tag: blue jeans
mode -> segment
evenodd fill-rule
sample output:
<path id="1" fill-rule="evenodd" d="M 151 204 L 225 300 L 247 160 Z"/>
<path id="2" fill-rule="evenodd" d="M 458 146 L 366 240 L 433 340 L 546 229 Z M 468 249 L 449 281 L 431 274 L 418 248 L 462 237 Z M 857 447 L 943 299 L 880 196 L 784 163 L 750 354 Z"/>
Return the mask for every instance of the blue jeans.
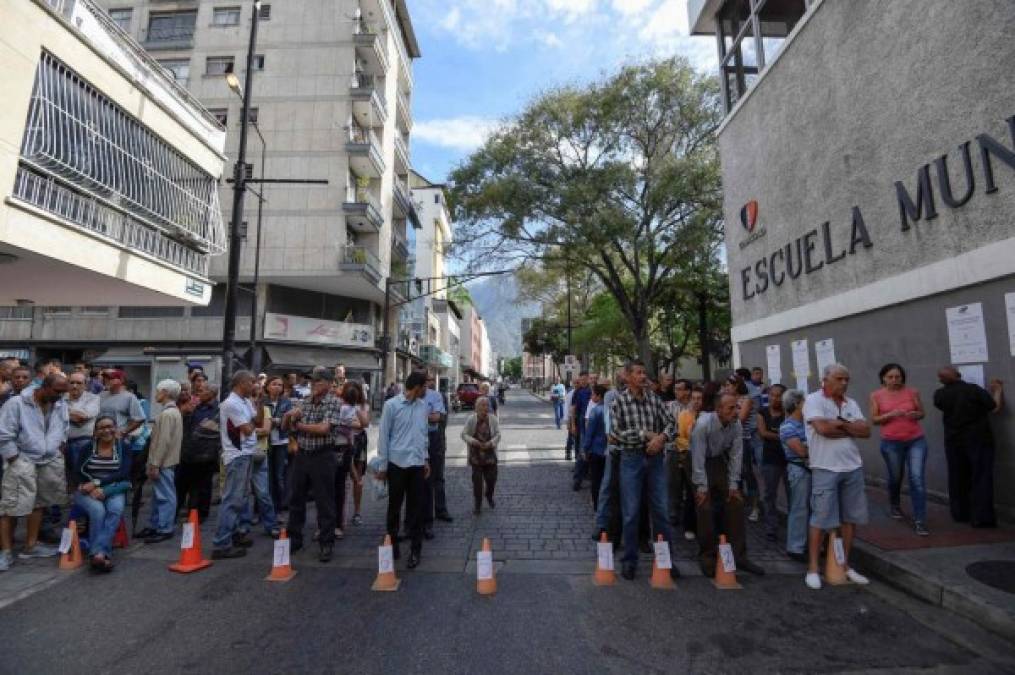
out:
<path id="1" fill-rule="evenodd" d="M 563 400 L 558 398 L 558 399 L 552 401 L 554 409 L 555 424 L 558 430 L 561 428 L 561 422 L 564 416 L 564 407 Z"/>
<path id="2" fill-rule="evenodd" d="M 247 505 L 247 500 L 251 477 L 252 456 L 244 455 L 232 460 L 225 468 L 226 473 L 225 486 L 222 494 L 215 536 L 213 542 L 214 547 L 220 549 L 230 548 L 233 535 L 237 532 L 244 510 Z"/>
<path id="3" fill-rule="evenodd" d="M 787 536 L 786 551 L 792 553 L 807 553 L 808 526 L 810 514 L 811 473 L 804 467 L 790 463 L 787 467 L 787 480 L 789 491 L 789 508 L 787 518 Z"/>
<path id="4" fill-rule="evenodd" d="M 251 470 L 250 483 L 254 498 L 257 502 L 261 522 L 265 532 L 270 533 L 276 526 L 276 514 L 270 494 L 269 483 L 269 461 L 266 457 L 260 464 L 251 463 Z M 250 531 L 253 517 L 251 499 L 245 499 L 245 506 L 241 515 L 238 530 L 245 533 Z"/>
<path id="5" fill-rule="evenodd" d="M 121 493 L 108 497 L 104 500 L 98 500 L 79 492 L 74 492 L 74 505 L 87 514 L 89 521 L 89 551 L 91 555 L 102 554 L 109 557 L 112 549 L 112 542 L 122 517 L 125 505 L 125 495 Z"/>
<path id="6" fill-rule="evenodd" d="M 175 485 L 175 467 L 164 467 L 160 469 L 158 478 L 152 481 L 153 489 L 153 498 L 150 515 L 149 526 L 160 534 L 172 533 L 174 529 L 174 523 L 177 510 L 177 497 Z"/>
<path id="7" fill-rule="evenodd" d="M 650 456 L 643 453 L 622 451 L 620 469 L 621 502 L 623 523 L 623 530 L 622 534 L 624 547 L 622 562 L 626 565 L 636 566 L 638 561 L 638 527 L 643 483 L 647 485 L 649 492 L 648 499 L 654 533 L 657 537 L 661 534 L 664 540 L 673 544 L 667 511 L 667 477 L 663 452 Z"/>
<path id="8" fill-rule="evenodd" d="M 889 490 L 891 505 L 898 508 L 901 501 L 901 488 L 904 468 L 908 465 L 909 489 L 913 510 L 914 521 L 926 522 L 926 497 L 925 470 L 928 448 L 925 438 L 921 437 L 908 441 L 881 440 L 880 448 L 887 466 Z"/>
<path id="9" fill-rule="evenodd" d="M 92 444 L 92 438 L 88 437 L 81 437 L 67 440 L 66 449 L 67 466 L 69 470 L 67 475 L 71 475 L 70 472 L 75 470 L 79 463 L 80 457 L 83 450 Z"/>

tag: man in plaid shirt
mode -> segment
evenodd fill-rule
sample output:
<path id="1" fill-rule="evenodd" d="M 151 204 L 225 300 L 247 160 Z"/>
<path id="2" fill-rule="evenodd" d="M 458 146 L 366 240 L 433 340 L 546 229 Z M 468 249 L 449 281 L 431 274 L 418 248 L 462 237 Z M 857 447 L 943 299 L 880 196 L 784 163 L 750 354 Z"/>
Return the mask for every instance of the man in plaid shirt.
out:
<path id="1" fill-rule="evenodd" d="M 672 546 L 671 530 L 667 517 L 667 479 L 663 451 L 665 443 L 672 441 L 676 435 L 674 417 L 669 414 L 663 401 L 648 386 L 645 364 L 639 360 L 631 360 L 625 367 L 627 390 L 616 395 L 611 406 L 611 440 L 621 449 L 620 479 L 624 553 L 622 559 L 622 576 L 629 580 L 634 579 L 638 560 L 638 525 L 643 484 L 648 486 L 653 532 Z M 671 577 L 679 577 L 675 563 L 671 568 Z"/>

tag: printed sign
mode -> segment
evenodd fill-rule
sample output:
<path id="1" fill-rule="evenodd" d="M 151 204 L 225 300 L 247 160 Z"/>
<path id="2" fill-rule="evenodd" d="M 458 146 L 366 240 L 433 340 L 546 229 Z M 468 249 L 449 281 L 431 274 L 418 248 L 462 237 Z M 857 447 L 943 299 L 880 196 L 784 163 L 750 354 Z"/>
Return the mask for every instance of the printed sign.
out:
<path id="1" fill-rule="evenodd" d="M 68 527 L 62 530 L 61 538 L 58 551 L 62 554 L 66 554 L 70 552 L 73 539 L 73 531 Z"/>
<path id="2" fill-rule="evenodd" d="M 493 579 L 493 559 L 491 551 L 479 551 L 477 554 L 477 580 L 489 580 Z"/>
<path id="3" fill-rule="evenodd" d="M 988 362 L 987 344 L 982 304 L 977 302 L 966 305 L 946 309 L 946 317 L 950 350 L 951 362 L 955 364 Z"/>
<path id="4" fill-rule="evenodd" d="M 597 549 L 598 565 L 600 569 L 614 571 L 614 562 L 613 545 L 610 543 L 603 543 L 601 542 L 597 544 Z"/>
<path id="5" fill-rule="evenodd" d="M 769 379 L 771 384 L 781 384 L 782 379 L 781 362 L 781 346 L 777 344 L 775 345 L 766 345 L 767 366 Z"/>
<path id="6" fill-rule="evenodd" d="M 193 547 L 194 543 L 194 525 L 188 522 L 183 525 L 181 543 L 181 549 L 188 549 Z"/>
<path id="7" fill-rule="evenodd" d="M 797 340 L 792 342 L 792 360 L 794 375 L 798 378 L 805 378 L 809 377 L 811 373 L 810 368 L 808 340 Z"/>
<path id="8" fill-rule="evenodd" d="M 836 363 L 834 344 L 834 340 L 830 338 L 824 340 L 820 340 L 815 343 L 815 352 L 819 376 L 823 376 L 825 367 Z"/>
<path id="9" fill-rule="evenodd" d="M 374 347 L 374 329 L 372 325 L 347 322 L 342 322 L 271 313 L 265 313 L 264 337 L 268 340 L 279 340 L 317 344 L 359 347 Z"/>
<path id="10" fill-rule="evenodd" d="M 274 542 L 273 557 L 273 566 L 278 567 L 290 565 L 290 539 L 281 539 Z"/>
<path id="11" fill-rule="evenodd" d="M 664 542 L 654 542 L 655 558 L 657 567 L 661 569 L 670 569 L 672 564 L 668 542 L 662 541 Z"/>
<path id="12" fill-rule="evenodd" d="M 736 571 L 735 559 L 733 553 L 731 544 L 719 544 L 719 553 L 723 570 L 728 573 L 732 573 Z"/>
<path id="13" fill-rule="evenodd" d="M 846 557 L 844 552 L 843 541 L 839 538 L 835 538 L 833 545 L 834 556 L 837 564 L 844 567 L 846 563 Z"/>
<path id="14" fill-rule="evenodd" d="M 379 573 L 389 573 L 394 571 L 393 549 L 390 545 L 388 546 L 382 546 L 378 547 L 378 569 Z"/>

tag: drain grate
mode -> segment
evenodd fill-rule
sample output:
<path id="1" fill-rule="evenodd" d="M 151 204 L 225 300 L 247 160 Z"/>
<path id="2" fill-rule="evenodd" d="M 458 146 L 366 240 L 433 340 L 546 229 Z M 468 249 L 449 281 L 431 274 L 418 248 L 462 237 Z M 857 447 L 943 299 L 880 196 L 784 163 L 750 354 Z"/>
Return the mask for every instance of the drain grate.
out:
<path id="1" fill-rule="evenodd" d="M 966 568 L 967 574 L 979 582 L 1005 592 L 1015 594 L 1015 561 L 1006 560 L 1004 561 L 982 561 L 970 564 Z"/>

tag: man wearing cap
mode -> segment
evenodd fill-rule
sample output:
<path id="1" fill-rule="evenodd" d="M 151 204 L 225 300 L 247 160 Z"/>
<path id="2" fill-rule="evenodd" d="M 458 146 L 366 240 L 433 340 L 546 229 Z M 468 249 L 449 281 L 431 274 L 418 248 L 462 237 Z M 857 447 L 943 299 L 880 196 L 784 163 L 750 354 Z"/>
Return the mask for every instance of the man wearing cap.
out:
<path id="1" fill-rule="evenodd" d="M 117 437 L 122 439 L 128 436 L 145 422 L 145 414 L 136 396 L 125 388 L 126 374 L 121 369 L 109 369 L 101 373 L 108 389 L 100 394 L 100 414 L 113 416 L 117 425 Z"/>

